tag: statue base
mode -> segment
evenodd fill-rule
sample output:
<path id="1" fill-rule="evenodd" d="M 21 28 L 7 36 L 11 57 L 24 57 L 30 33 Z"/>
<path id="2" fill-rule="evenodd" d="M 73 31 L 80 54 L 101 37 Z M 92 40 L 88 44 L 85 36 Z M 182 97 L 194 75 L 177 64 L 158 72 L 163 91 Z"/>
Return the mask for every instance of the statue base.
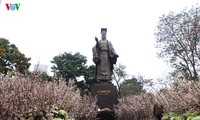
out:
<path id="1" fill-rule="evenodd" d="M 91 94 L 92 96 L 97 98 L 97 103 L 96 103 L 98 107 L 99 108 L 101 109 L 108 108 L 112 110 L 114 109 L 114 104 L 115 106 L 118 102 L 118 90 L 116 89 L 116 85 L 115 87 L 112 83 L 107 83 L 108 82 L 104 83 L 97 83 L 92 86 L 91 90 Z"/>

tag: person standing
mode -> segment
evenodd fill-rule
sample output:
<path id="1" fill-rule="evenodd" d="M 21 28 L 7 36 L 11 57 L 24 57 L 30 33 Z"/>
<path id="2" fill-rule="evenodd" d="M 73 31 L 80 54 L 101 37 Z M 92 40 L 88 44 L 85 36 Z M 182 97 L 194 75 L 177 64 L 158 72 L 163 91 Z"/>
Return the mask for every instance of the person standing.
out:
<path id="1" fill-rule="evenodd" d="M 164 111 L 164 109 L 162 105 L 157 102 L 155 102 L 153 108 L 153 114 L 156 119 L 157 120 L 162 120 L 163 115 Z"/>

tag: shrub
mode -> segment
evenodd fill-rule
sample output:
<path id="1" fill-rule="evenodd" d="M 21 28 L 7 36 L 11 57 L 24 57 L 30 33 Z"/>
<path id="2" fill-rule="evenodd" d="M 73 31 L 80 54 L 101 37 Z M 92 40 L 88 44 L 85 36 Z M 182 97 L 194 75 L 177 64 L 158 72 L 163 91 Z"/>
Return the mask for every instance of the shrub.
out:
<path id="1" fill-rule="evenodd" d="M 95 101 L 89 96 L 80 96 L 80 91 L 76 87 L 71 79 L 67 85 L 65 82 L 48 82 L 37 76 L 25 77 L 17 73 L 14 77 L 2 77 L 0 74 L 0 119 L 25 119 L 29 118 L 38 119 L 45 119 L 52 118 L 51 110 L 55 106 L 66 111 L 69 117 L 78 120 L 94 120 L 96 116 Z M 185 118 L 189 119 L 194 120 L 199 118 L 199 112 L 194 111 L 199 111 L 200 107 L 200 81 L 195 81 L 197 82 L 182 80 L 184 81 L 177 81 L 176 85 L 172 85 L 170 88 L 159 91 L 155 94 L 150 93 L 146 93 L 135 96 L 131 96 L 123 97 L 119 99 L 119 103 L 116 107 L 115 111 L 118 120 L 153 120 L 153 105 L 155 100 L 160 104 L 164 105 L 165 115 L 163 120 L 168 120 L 173 119 L 177 120 Z"/>
<path id="2" fill-rule="evenodd" d="M 68 115 L 72 117 L 79 118 L 88 117 L 95 116 L 94 110 L 95 106 L 93 101 L 86 97 L 82 98 L 79 91 L 75 89 L 73 82 L 69 82 L 67 86 L 65 82 L 60 82 L 59 84 L 52 82 L 42 81 L 41 78 L 37 77 L 33 78 L 28 78 L 20 75 L 16 75 L 13 77 L 0 77 L 0 99 L 1 97 L 0 104 L 0 119 L 17 119 L 15 118 L 23 119 L 31 117 L 31 118 L 38 119 L 46 119 L 52 117 L 51 115 L 51 111 L 54 105 L 55 106 L 56 106 L 67 111 Z"/>
<path id="3" fill-rule="evenodd" d="M 124 97 L 120 99 L 120 103 L 117 106 L 116 112 L 118 119 L 119 120 L 149 120 L 153 118 L 153 104 L 152 102 L 153 98 L 152 94 L 143 94 L 136 96 L 132 96 Z"/>
<path id="4" fill-rule="evenodd" d="M 176 83 L 176 86 L 173 85 L 168 89 L 163 90 L 157 93 L 156 98 L 160 103 L 164 106 L 165 110 L 166 113 L 171 112 L 173 112 L 177 114 L 182 114 L 188 111 L 199 111 L 200 107 L 200 86 L 200 82 L 198 81 L 193 81 L 183 80 L 181 81 L 177 81 L 178 85 Z"/>

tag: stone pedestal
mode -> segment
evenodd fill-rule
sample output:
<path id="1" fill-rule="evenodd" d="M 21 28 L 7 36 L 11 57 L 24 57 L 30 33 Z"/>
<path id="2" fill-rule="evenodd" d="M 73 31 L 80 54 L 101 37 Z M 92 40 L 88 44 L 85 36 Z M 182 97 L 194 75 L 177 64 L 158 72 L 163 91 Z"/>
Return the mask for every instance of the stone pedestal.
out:
<path id="1" fill-rule="evenodd" d="M 111 83 L 97 83 L 93 85 L 91 89 L 91 92 L 92 96 L 97 98 L 97 103 L 96 103 L 99 108 L 101 109 L 106 108 L 110 108 L 112 111 L 114 107 L 114 105 L 118 103 L 118 92 L 116 88 L 116 86 L 115 86 Z"/>

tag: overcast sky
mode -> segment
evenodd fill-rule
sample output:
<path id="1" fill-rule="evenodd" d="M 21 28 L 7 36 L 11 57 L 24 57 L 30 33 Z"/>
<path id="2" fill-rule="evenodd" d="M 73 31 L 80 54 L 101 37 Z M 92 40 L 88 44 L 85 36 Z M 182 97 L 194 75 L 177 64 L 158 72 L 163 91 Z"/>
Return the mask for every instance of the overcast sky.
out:
<path id="1" fill-rule="evenodd" d="M 32 63 L 31 70 L 35 64 L 39 63 L 48 65 L 49 71 L 50 72 L 51 62 L 52 58 L 60 53 L 69 52 L 73 53 L 78 52 L 87 57 L 88 65 L 92 65 L 92 48 L 95 44 L 95 40 L 94 37 L 97 36 L 100 40 L 100 29 L 105 26 L 108 30 L 107 39 L 111 41 L 116 51 L 119 55 L 118 63 L 120 63 L 127 66 L 127 71 L 129 75 L 135 75 L 139 74 L 143 75 L 147 78 L 152 78 L 154 79 L 165 76 L 169 69 L 162 59 L 158 59 L 156 55 L 154 31 L 161 15 L 163 14 L 167 14 L 171 11 L 179 12 L 187 7 L 191 8 L 191 6 L 199 2 L 199 0 L 1 0 L 0 11 L 0 36 L 9 39 L 9 41 L 17 46 L 21 52 L 27 56 L 32 58 L 31 63 Z M 4 3 L 20 3 L 19 11 L 8 11 Z"/>

